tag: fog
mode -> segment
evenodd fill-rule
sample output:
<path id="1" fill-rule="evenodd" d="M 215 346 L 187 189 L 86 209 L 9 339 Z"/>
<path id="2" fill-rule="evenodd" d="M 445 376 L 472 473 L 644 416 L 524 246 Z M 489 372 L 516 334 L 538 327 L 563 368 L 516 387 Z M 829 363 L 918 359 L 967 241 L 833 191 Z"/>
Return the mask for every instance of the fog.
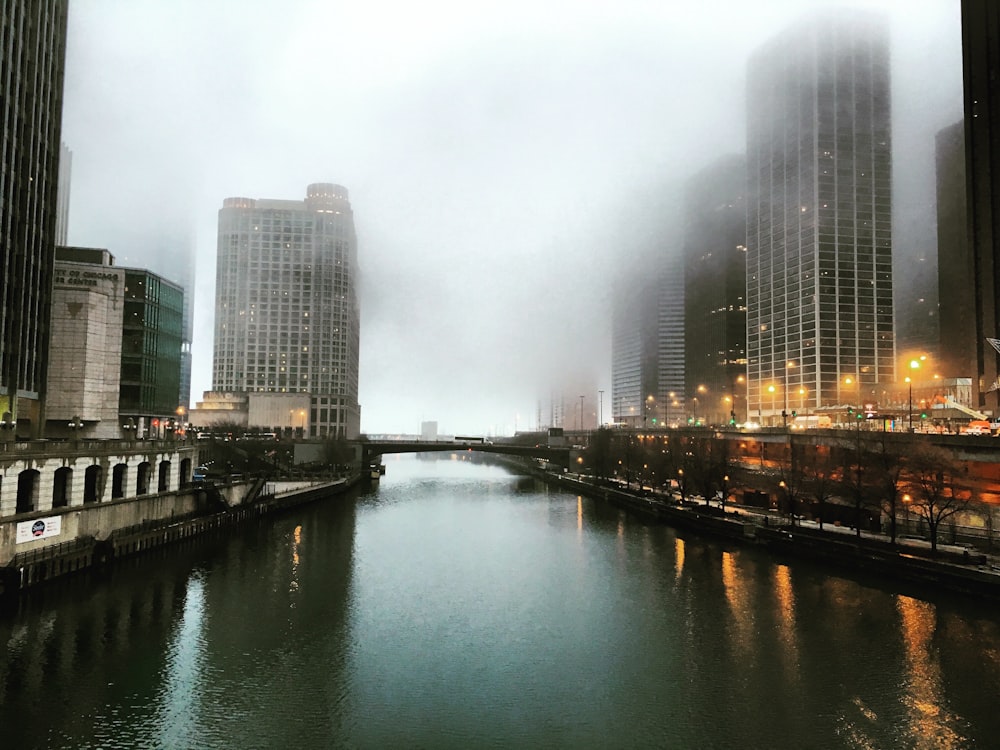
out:
<path id="1" fill-rule="evenodd" d="M 604 417 L 610 415 L 612 282 L 622 274 L 644 273 L 635 261 L 670 263 L 682 243 L 676 215 L 682 182 L 718 156 L 744 151 L 745 61 L 753 50 L 817 3 L 791 2 L 469 2 L 385 0 L 361 3 L 243 0 L 75 0 L 71 5 L 62 139 L 74 153 L 69 243 L 109 248 L 121 265 L 145 266 L 171 277 L 170 264 L 190 249 L 197 260 L 193 401 L 210 388 L 217 212 L 226 196 L 301 200 L 311 182 L 335 182 L 348 187 L 357 226 L 362 324 L 359 398 L 364 432 L 418 432 L 421 420 L 437 420 L 442 433 L 504 434 L 536 425 L 539 401 L 566 390 L 570 399 L 586 394 L 590 414 L 604 388 Z M 934 132 L 961 118 L 961 67 L 958 0 L 922 2 L 863 2 L 888 14 L 893 42 L 894 200 L 897 298 L 914 256 L 934 246 Z"/>

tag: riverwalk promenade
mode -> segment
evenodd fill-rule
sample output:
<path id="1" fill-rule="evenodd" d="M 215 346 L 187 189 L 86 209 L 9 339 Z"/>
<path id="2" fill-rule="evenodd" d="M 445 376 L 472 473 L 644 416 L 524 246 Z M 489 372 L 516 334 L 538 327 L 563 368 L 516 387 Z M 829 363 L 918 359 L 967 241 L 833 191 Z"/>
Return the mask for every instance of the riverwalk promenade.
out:
<path id="1" fill-rule="evenodd" d="M 939 544 L 936 551 L 932 551 L 928 542 L 918 539 L 898 539 L 894 544 L 888 535 L 826 523 L 821 528 L 816 521 L 794 520 L 772 511 L 727 503 L 724 508 L 699 497 L 682 499 L 677 492 L 655 492 L 649 489 L 635 490 L 617 482 L 596 483 L 592 477 L 551 472 L 532 472 L 547 481 L 583 495 L 604 501 L 651 520 L 740 543 L 760 545 L 779 555 L 810 558 L 836 567 L 862 570 L 866 573 L 962 593 L 1000 599 L 1000 557 L 963 545 Z"/>

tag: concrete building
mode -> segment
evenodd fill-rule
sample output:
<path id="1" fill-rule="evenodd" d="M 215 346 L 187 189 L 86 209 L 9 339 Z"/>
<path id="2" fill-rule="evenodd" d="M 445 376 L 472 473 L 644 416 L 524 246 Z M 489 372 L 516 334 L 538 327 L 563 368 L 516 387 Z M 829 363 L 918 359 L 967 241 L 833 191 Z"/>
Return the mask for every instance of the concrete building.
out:
<path id="1" fill-rule="evenodd" d="M 22 437 L 37 437 L 41 431 L 48 339 L 57 208 L 57 192 L 68 3 L 60 0 L 5 0 L 0 6 L 0 158 L 0 351 L 0 425 Z"/>
<path id="2" fill-rule="evenodd" d="M 732 419 L 738 423 L 746 422 L 746 246 L 745 161 L 742 156 L 732 155 L 716 161 L 689 180 L 686 187 L 684 210 L 685 299 L 685 368 L 689 399 L 697 398 L 708 423 L 723 424 Z"/>
<path id="3" fill-rule="evenodd" d="M 844 9 L 807 17 L 754 53 L 748 68 L 747 199 L 748 400 L 751 416 L 756 412 L 765 423 L 782 424 L 781 411 L 795 403 L 804 413 L 822 406 L 858 404 L 896 377 L 892 280 L 890 58 L 886 19 L 865 11 Z"/>
<path id="4" fill-rule="evenodd" d="M 121 363 L 125 280 L 125 270 L 114 267 L 111 253 L 103 249 L 58 247 L 56 256 L 52 294 L 51 333 L 47 380 L 49 388 L 45 412 L 47 437 L 117 438 L 122 436 L 118 410 Z"/>
<path id="5" fill-rule="evenodd" d="M 964 95 L 964 123 L 968 241 L 973 261 L 973 276 L 976 282 L 971 291 L 974 297 L 976 314 L 975 327 L 976 367 L 973 383 L 977 407 L 1000 415 L 1000 351 L 991 346 L 987 339 L 1000 339 L 1000 169 L 1000 45 L 1000 5 L 992 0 L 961 0 Z"/>
<path id="6" fill-rule="evenodd" d="M 257 424 L 251 419 L 249 427 L 300 429 L 309 437 L 341 436 L 353 439 L 360 433 L 360 408 L 357 400 L 360 326 L 357 296 L 357 256 L 353 214 L 345 187 L 322 183 L 309 185 L 305 201 L 228 198 L 219 213 L 219 222 L 213 374 L 213 392 L 244 393 L 260 398 L 267 394 L 301 394 L 310 399 L 304 423 L 297 407 L 289 410 L 282 421 Z"/>

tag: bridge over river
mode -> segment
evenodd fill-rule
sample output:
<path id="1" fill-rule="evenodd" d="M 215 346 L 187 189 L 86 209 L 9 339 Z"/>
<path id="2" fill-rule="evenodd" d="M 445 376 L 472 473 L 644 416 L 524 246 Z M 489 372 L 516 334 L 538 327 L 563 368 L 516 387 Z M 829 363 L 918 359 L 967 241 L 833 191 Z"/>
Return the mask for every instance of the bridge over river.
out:
<path id="1" fill-rule="evenodd" d="M 472 451 L 544 459 L 552 463 L 565 467 L 569 466 L 571 448 L 567 446 L 521 445 L 503 442 L 449 440 L 445 441 L 395 440 L 361 440 L 363 465 L 366 466 L 373 462 L 377 456 L 393 453 L 453 452 Z"/>

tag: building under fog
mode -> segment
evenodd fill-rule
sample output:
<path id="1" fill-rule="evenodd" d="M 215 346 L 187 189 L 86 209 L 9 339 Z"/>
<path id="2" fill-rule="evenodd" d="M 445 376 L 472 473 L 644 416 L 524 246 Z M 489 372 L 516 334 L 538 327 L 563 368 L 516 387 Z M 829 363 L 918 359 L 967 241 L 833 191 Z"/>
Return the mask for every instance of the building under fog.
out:
<path id="1" fill-rule="evenodd" d="M 961 4 L 964 90 L 967 229 L 976 283 L 971 290 L 975 300 L 976 319 L 975 332 L 976 368 L 973 381 L 977 406 L 1000 415 L 1000 354 L 986 339 L 1000 339 L 1000 308 L 997 301 L 1000 296 L 1000 92 L 998 88 L 1000 73 L 1000 5 L 992 0 L 963 0 Z"/>
<path id="2" fill-rule="evenodd" d="M 614 423 L 637 428 L 649 428 L 682 423 L 695 415 L 686 411 L 685 399 L 684 340 L 684 278 L 682 262 L 650 259 L 649 263 L 662 262 L 664 267 L 622 282 L 616 291 L 612 339 L 612 384 L 611 403 L 606 405 Z"/>
<path id="3" fill-rule="evenodd" d="M 865 11 L 840 9 L 834 13 L 813 15 L 773 39 L 753 55 L 748 67 L 747 202 L 748 406 L 766 422 L 781 424 L 783 409 L 805 412 L 823 406 L 858 404 L 872 400 L 878 384 L 895 381 L 892 273 L 891 140 L 889 34 L 885 18 Z"/>
<path id="4" fill-rule="evenodd" d="M 255 428 L 297 433 L 312 437 L 341 436 L 354 439 L 359 433 L 358 377 L 360 324 L 357 294 L 357 252 L 353 216 L 346 189 L 336 184 L 310 184 L 304 201 L 238 198 L 227 198 L 219 214 L 213 377 L 213 393 L 192 412 L 191 421 L 196 424 L 214 421 L 212 402 L 225 402 L 227 418 Z M 243 410 L 228 408 L 244 398 Z"/>
<path id="5" fill-rule="evenodd" d="M 974 263 L 968 239 L 967 218 L 964 121 L 959 121 L 939 131 L 936 136 L 936 208 L 937 230 L 940 338 L 938 368 L 942 376 L 974 379 L 978 372 L 976 340 L 977 336 Z"/>
<path id="6" fill-rule="evenodd" d="M 5 0 L 0 6 L 0 93 L 0 275 L 0 414 L 5 415 L 0 426 L 8 430 L 16 421 L 18 436 L 39 436 L 43 409 L 55 241 L 64 68 L 67 26 L 67 3 L 56 0 Z"/>
<path id="7" fill-rule="evenodd" d="M 735 155 L 720 159 L 691 178 L 686 185 L 684 209 L 685 299 L 685 376 L 689 399 L 699 399 L 700 411 L 710 423 L 721 424 L 731 420 L 741 423 L 746 421 L 745 381 L 746 367 L 746 213 L 744 197 L 745 159 Z"/>

